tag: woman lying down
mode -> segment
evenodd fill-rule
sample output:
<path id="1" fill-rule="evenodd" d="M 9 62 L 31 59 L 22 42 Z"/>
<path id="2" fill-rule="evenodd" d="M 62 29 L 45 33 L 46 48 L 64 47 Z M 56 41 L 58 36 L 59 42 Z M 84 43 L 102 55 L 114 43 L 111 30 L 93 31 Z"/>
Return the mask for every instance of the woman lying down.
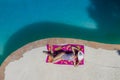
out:
<path id="1" fill-rule="evenodd" d="M 67 46 L 67 48 L 69 48 L 70 50 L 63 50 L 62 46 L 58 47 L 56 50 L 53 51 L 52 48 L 49 49 L 49 51 L 42 51 L 48 55 L 49 55 L 50 58 L 50 62 L 53 62 L 53 63 L 59 61 L 59 60 L 68 60 L 68 61 L 73 61 L 74 66 L 78 66 L 83 59 L 83 52 L 81 51 L 81 48 L 79 48 L 75 46 L 72 46 L 70 45 L 70 46 Z M 51 47 L 52 47 L 52 46 Z"/>

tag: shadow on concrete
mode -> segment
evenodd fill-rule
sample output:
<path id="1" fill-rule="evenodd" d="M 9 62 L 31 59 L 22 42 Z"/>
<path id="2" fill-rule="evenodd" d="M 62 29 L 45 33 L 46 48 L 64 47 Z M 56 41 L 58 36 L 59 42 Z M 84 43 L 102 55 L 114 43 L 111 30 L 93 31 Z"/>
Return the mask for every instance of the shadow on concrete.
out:
<path id="1" fill-rule="evenodd" d="M 117 50 L 118 55 L 120 56 L 120 50 Z"/>

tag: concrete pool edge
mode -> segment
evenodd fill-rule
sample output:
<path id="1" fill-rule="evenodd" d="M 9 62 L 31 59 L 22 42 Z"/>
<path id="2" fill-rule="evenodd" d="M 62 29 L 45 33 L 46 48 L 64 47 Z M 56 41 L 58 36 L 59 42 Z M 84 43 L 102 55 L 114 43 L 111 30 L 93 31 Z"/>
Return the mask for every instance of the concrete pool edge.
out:
<path id="1" fill-rule="evenodd" d="M 5 67 L 9 64 L 7 63 L 12 62 L 21 58 L 24 52 L 31 50 L 31 49 L 39 47 L 44 46 L 48 43 L 51 44 L 61 44 L 74 43 L 86 45 L 94 48 L 101 48 L 113 50 L 116 49 L 116 50 L 119 49 L 120 51 L 120 45 L 116 45 L 106 44 L 93 42 L 77 39 L 63 38 L 46 38 L 48 39 L 44 39 L 33 42 L 28 44 L 17 50 L 7 57 L 5 61 L 3 63 L 0 68 L 0 76 L 1 80 L 4 80 L 4 75 Z"/>

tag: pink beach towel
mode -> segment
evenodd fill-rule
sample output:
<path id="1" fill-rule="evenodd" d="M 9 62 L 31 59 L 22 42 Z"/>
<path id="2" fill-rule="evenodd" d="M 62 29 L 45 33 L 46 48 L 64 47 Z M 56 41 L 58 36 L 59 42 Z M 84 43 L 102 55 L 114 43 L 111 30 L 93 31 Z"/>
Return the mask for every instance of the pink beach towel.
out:
<path id="1" fill-rule="evenodd" d="M 80 49 L 80 50 L 82 54 L 83 57 L 84 53 L 84 46 L 82 45 L 77 44 L 73 44 L 59 45 L 51 45 L 51 47 L 48 43 L 47 45 L 47 49 L 48 51 L 52 50 L 54 52 L 58 50 L 69 51 L 69 52 L 72 51 L 71 47 L 73 46 Z M 65 55 L 67 54 L 63 55 L 61 59 L 53 63 L 53 64 L 66 65 L 74 65 L 74 61 L 72 59 L 71 55 Z M 84 58 L 82 58 L 79 64 L 80 65 L 84 65 Z M 52 63 L 48 60 L 51 59 L 49 57 L 51 56 L 47 56 L 46 61 L 46 63 Z"/>

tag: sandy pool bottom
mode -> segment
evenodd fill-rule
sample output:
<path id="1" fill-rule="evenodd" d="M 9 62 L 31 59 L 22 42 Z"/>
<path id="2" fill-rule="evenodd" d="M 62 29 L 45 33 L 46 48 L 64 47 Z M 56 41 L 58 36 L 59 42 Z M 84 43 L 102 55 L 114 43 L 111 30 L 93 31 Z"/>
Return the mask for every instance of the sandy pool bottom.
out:
<path id="1" fill-rule="evenodd" d="M 80 66 L 76 67 L 68 65 L 58 65 L 47 63 L 45 62 L 46 56 L 42 51 L 47 49 L 46 48 L 44 45 L 43 47 L 39 47 L 26 52 L 22 55 L 24 56 L 20 58 L 20 59 L 13 62 L 11 62 L 6 66 L 5 73 L 5 80 L 119 80 L 120 78 L 120 56 L 118 56 L 117 52 L 114 50 L 112 50 L 96 49 L 89 47 L 85 46 L 85 64 L 84 66 Z"/>

